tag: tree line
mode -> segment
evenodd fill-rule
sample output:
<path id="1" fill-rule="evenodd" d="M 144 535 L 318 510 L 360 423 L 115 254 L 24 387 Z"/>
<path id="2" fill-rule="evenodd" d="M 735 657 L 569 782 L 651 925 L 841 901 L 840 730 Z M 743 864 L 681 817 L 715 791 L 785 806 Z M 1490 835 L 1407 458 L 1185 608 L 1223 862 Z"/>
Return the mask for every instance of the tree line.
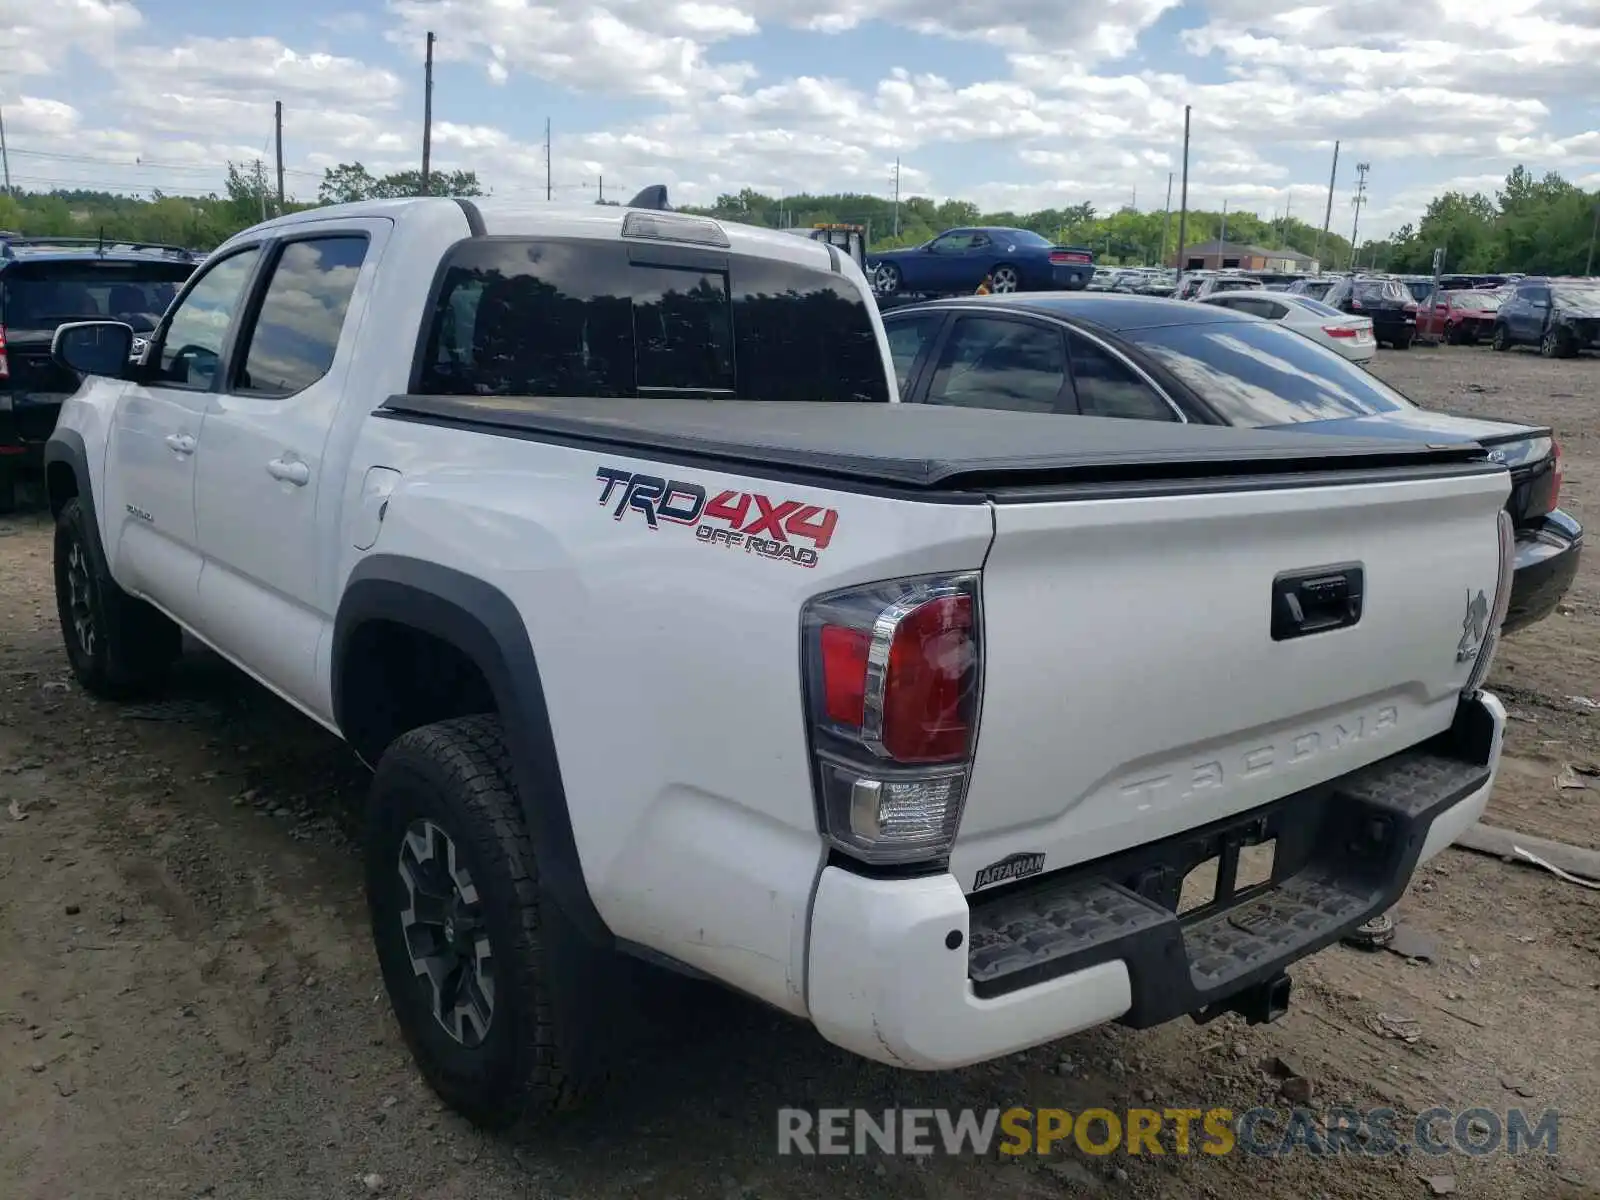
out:
<path id="1" fill-rule="evenodd" d="M 1217 239 L 1316 256 L 1327 270 L 1361 267 L 1406 273 L 1430 271 L 1434 248 L 1444 248 L 1448 270 L 1470 272 L 1507 271 L 1548 274 L 1588 274 L 1600 215 L 1600 192 L 1586 192 L 1553 171 L 1539 178 L 1518 165 L 1495 194 L 1447 192 L 1431 201 L 1417 223 L 1405 225 L 1390 238 L 1366 240 L 1354 257 L 1349 239 L 1288 214 L 1269 220 L 1247 212 L 1190 211 L 1186 216 L 1186 243 L 1191 246 Z M 712 205 L 683 210 L 771 228 L 806 228 L 817 224 L 844 223 L 866 226 L 873 250 L 918 245 L 950 227 L 984 225 L 1029 229 L 1060 243 L 1090 247 L 1102 263 L 1149 266 L 1171 261 L 1177 250 L 1179 215 L 1124 208 L 1103 214 L 1087 203 L 1030 212 L 984 212 L 968 201 L 909 197 L 898 202 L 869 194 L 768 195 L 748 189 L 719 196 Z M 224 192 L 201 197 L 153 194 L 147 199 L 96 191 L 0 192 L 0 229 L 28 235 L 96 237 L 212 248 L 234 233 L 280 211 L 272 178 L 259 160 L 249 164 L 227 163 Z M 343 201 L 421 195 L 421 173 L 415 169 L 375 177 L 360 161 L 326 168 L 314 201 L 286 200 L 285 213 Z M 433 172 L 428 191 L 435 195 L 481 196 L 485 190 L 474 171 Z"/>

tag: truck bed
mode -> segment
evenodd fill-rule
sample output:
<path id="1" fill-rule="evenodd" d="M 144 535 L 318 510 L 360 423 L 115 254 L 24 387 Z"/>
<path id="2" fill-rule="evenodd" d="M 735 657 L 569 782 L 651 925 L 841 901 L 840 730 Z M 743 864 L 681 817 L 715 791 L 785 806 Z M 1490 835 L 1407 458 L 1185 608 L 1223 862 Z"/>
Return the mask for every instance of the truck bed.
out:
<path id="1" fill-rule="evenodd" d="M 1337 474 L 1341 483 L 1367 472 L 1460 470 L 1486 455 L 1476 443 L 1399 443 L 1393 439 L 1326 436 L 1310 439 L 1294 433 L 1089 417 L 1064 420 L 1054 415 L 916 405 L 797 403 L 663 399 L 605 399 L 397 395 L 388 399 L 374 415 L 559 443 L 630 450 L 653 457 L 705 461 L 767 475 L 774 469 L 853 484 L 935 493 L 982 492 L 1000 499 L 1038 499 L 1037 490 L 1089 485 L 1173 483 L 1188 487 L 1214 480 L 1236 486 L 1242 477 L 1275 480 L 1278 486 L 1309 483 L 1307 476 Z M 1485 460 L 1484 471 L 1501 469 Z"/>

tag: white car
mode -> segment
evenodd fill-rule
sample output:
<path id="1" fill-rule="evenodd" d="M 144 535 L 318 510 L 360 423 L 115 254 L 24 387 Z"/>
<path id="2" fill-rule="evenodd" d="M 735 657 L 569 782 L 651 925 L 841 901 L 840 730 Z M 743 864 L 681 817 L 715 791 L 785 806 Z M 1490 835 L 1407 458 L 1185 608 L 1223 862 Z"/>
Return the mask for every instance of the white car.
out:
<path id="1" fill-rule="evenodd" d="M 45 447 L 66 661 L 84 689 L 109 701 L 155 690 L 190 633 L 339 737 L 374 771 L 363 840 L 374 953 L 406 1044 L 438 1096 L 484 1126 L 562 1106 L 627 1068 L 624 1032 L 644 1004 L 636 961 L 712 979 L 810 1023 L 833 1044 L 901 1069 L 948 1070 L 991 1060 L 1113 1020 L 1138 1028 L 1231 1010 L 1259 1023 L 1284 1015 L 1291 966 L 1395 905 L 1418 867 L 1480 818 L 1494 784 L 1506 716 L 1484 691 L 1514 579 L 1509 469 L 1470 444 L 1053 414 L 1056 395 L 1107 413 L 1161 391 L 1117 339 L 1034 321 L 985 340 L 1005 296 L 919 312 L 950 323 L 944 405 L 897 403 L 894 353 L 862 268 L 833 245 L 664 209 L 418 197 L 298 211 L 233 235 L 188 282 L 134 363 L 129 325 L 77 321 L 53 334 L 56 363 L 85 377 Z M 1215 860 L 1210 904 L 1178 914 L 1182 880 Z M 1259 884 L 1235 871 L 1245 847 L 1273 848 L 1272 874 Z M 1162 320 L 1178 304 L 1107 295 L 1098 300 Z M 1256 322 L 1217 320 L 1224 327 L 1312 348 Z"/>
<path id="2" fill-rule="evenodd" d="M 1359 364 L 1368 364 L 1374 357 L 1377 349 L 1371 319 L 1344 313 L 1309 296 L 1275 292 L 1270 293 L 1233 291 L 1214 294 L 1198 298 L 1203 302 L 1277 321 Z"/>

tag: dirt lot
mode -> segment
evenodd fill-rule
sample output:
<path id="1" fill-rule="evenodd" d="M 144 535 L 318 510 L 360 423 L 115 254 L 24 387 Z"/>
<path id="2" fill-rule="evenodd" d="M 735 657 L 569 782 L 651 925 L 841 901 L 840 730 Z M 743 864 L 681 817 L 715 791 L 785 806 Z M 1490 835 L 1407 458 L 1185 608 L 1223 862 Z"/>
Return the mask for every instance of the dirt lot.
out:
<path id="1" fill-rule="evenodd" d="M 1526 868 L 1453 850 L 1420 874 L 1399 911 L 1404 924 L 1437 940 L 1431 963 L 1335 947 L 1297 969 L 1293 1011 L 1273 1026 L 1175 1024 L 1152 1032 L 1100 1031 L 989 1066 L 935 1077 L 894 1074 L 835 1051 L 806 1029 L 733 1001 L 678 1010 L 598 1108 L 549 1128 L 491 1139 L 444 1112 L 418 1082 L 392 1024 L 368 942 L 356 860 L 343 833 L 365 777 L 340 744 L 206 654 L 187 662 L 167 707 L 119 710 L 90 702 L 69 681 L 52 605 L 49 522 L 37 514 L 0 523 L 0 1197 L 417 1197 L 923 1198 L 941 1200 L 1104 1195 L 1311 1200 L 1315 1197 L 1600 1197 L 1600 895 Z M 1276 1055 L 1311 1082 L 1314 1109 L 1331 1105 L 1560 1110 L 1559 1155 L 1359 1159 L 1220 1157 L 1002 1159 L 778 1159 L 774 1148 L 779 1106 L 1187 1107 L 1286 1105 L 1263 1061 Z M 1600 764 L 1600 713 L 1571 697 L 1600 697 L 1600 555 L 1593 550 L 1564 611 L 1507 644 L 1495 679 L 1515 718 L 1492 821 L 1600 849 L 1600 783 L 1564 791 L 1553 780 L 1566 764 Z M 1553 363 L 1529 354 L 1421 348 L 1381 354 L 1375 370 L 1429 406 L 1552 424 L 1567 450 L 1566 507 L 1600 524 L 1600 359 Z"/>

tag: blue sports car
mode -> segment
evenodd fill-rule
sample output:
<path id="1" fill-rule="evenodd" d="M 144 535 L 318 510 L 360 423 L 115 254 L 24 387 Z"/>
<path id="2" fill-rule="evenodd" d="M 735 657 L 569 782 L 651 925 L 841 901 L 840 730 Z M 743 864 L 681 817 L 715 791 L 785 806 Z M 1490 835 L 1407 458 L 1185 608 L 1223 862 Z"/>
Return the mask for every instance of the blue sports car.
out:
<path id="1" fill-rule="evenodd" d="M 998 293 L 1051 290 L 1080 290 L 1086 287 L 1094 272 L 1093 251 L 1084 247 L 1055 245 L 1037 233 L 1014 228 L 984 227 L 947 230 L 923 245 L 868 255 L 867 268 L 880 294 L 972 294 L 987 277 L 991 291 Z"/>

